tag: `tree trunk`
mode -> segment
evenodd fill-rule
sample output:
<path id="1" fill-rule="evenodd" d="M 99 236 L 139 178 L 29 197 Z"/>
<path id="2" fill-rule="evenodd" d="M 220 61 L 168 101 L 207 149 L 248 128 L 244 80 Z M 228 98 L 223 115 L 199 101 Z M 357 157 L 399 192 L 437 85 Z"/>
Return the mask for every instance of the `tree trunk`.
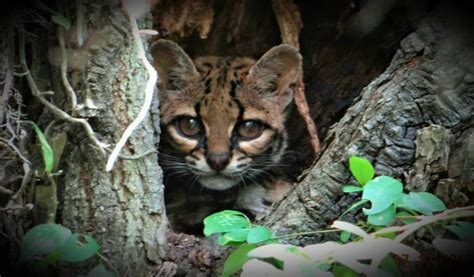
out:
<path id="1" fill-rule="evenodd" d="M 365 88 L 340 121 L 333 126 L 326 139 L 323 154 L 296 188 L 266 219 L 266 223 L 273 229 L 285 234 L 295 232 L 323 229 L 340 216 L 355 200 L 353 196 L 343 194 L 342 187 L 353 180 L 348 169 L 348 158 L 353 155 L 365 157 L 374 163 L 377 175 L 388 175 L 402 180 L 408 191 L 435 191 L 451 206 L 462 206 L 471 202 L 473 190 L 472 159 L 474 153 L 472 147 L 474 126 L 472 114 L 474 95 L 473 77 L 474 69 L 474 41 L 470 32 L 473 26 L 468 14 L 458 8 L 445 4 L 439 6 L 434 14 L 420 25 L 417 30 L 403 39 L 389 67 Z M 294 239 L 293 243 L 304 244 L 327 239 L 332 237 L 321 235 Z"/>
<path id="2" fill-rule="evenodd" d="M 162 177 L 155 152 L 133 160 L 119 159 L 111 172 L 105 172 L 105 161 L 79 131 L 76 137 L 69 138 L 77 143 L 69 145 L 63 157 L 65 175 L 61 180 L 64 187 L 62 202 L 62 223 L 75 231 L 91 233 L 97 239 L 108 258 L 122 273 L 133 276 L 142 276 L 159 263 L 164 253 L 166 226 L 166 219 L 164 212 Z M 145 86 L 148 76 L 138 55 L 131 33 L 130 24 L 126 14 L 119 6 L 118 2 L 108 5 L 100 1 L 84 1 L 85 26 L 89 27 L 85 45 L 91 53 L 83 79 L 85 86 L 75 88 L 81 99 L 92 101 L 87 103 L 90 108 L 92 102 L 97 108 L 89 119 L 95 131 L 112 144 L 117 142 L 125 129 L 137 115 L 143 103 Z M 154 129 L 152 118 L 148 116 L 146 120 L 136 129 L 121 153 L 130 156 L 146 152 L 155 148 L 158 129 Z M 159 111 L 155 108 L 152 112 L 156 115 Z"/>
<path id="3" fill-rule="evenodd" d="M 356 200 L 354 196 L 342 194 L 342 186 L 352 181 L 348 168 L 348 158 L 353 155 L 362 156 L 372 161 L 378 175 L 389 175 L 402 180 L 410 191 L 434 191 L 451 207 L 472 204 L 474 188 L 474 136 L 472 110 L 474 99 L 474 41 L 470 33 L 474 27 L 466 8 L 428 0 L 416 4 L 400 1 L 384 10 L 381 21 L 362 30 L 353 22 L 363 11 L 349 8 L 351 3 L 359 4 L 372 1 L 295 1 L 303 23 L 299 39 L 300 50 L 304 58 L 306 97 L 323 145 L 322 153 L 290 194 L 262 220 L 280 235 L 325 228 Z M 2 171 L 0 229 L 10 240 L 0 239 L 0 246 L 8 245 L 12 253 L 18 254 L 18 243 L 23 235 L 23 228 L 31 227 L 28 203 L 33 203 L 35 225 L 46 221 L 57 211 L 56 220 L 75 232 L 91 234 L 101 246 L 101 251 L 123 275 L 138 276 L 154 273 L 161 275 L 212 275 L 222 264 L 225 251 L 211 241 L 184 234 L 167 234 L 161 170 L 154 150 L 159 141 L 159 111 L 155 102 L 148 117 L 134 132 L 121 153 L 135 159 L 119 159 L 110 173 L 105 171 L 106 160 L 81 125 L 59 118 L 31 95 L 21 81 L 14 83 L 23 98 L 17 106 L 26 105 L 29 119 L 37 122 L 51 140 L 68 135 L 59 167 L 64 175 L 57 177 L 58 205 L 47 200 L 44 208 L 30 196 L 45 189 L 47 196 L 51 188 L 38 183 L 26 189 L 26 194 L 12 202 L 9 196 L 19 189 L 21 181 L 15 176 L 32 174 L 21 171 L 22 160 L 16 157 L 14 166 L 3 157 L 16 153 L 1 141 L 0 164 Z M 114 145 L 142 107 L 144 90 L 148 76 L 137 54 L 127 15 L 117 1 L 82 0 L 83 32 L 77 27 L 80 17 L 75 6 L 63 1 L 64 7 L 52 6 L 72 21 L 71 29 L 65 35 L 68 52 L 68 77 L 78 99 L 77 113 L 73 114 L 61 76 L 57 24 L 49 22 L 45 27 L 33 24 L 27 25 L 27 39 L 32 73 L 40 90 L 56 92 L 49 99 L 54 105 L 79 118 L 86 118 L 99 140 Z M 193 58 L 203 55 L 259 56 L 273 46 L 281 43 L 279 26 L 270 1 L 232 0 L 223 1 L 201 0 L 158 0 L 152 10 L 153 18 L 145 17 L 139 27 L 157 29 L 162 37 L 178 41 Z M 306 125 L 297 112 L 291 112 L 288 124 L 291 150 L 299 152 L 295 173 L 313 162 Z M 8 92 L 13 72 L 12 34 L 1 39 L 3 69 L 2 96 L 0 106 L 0 125 L 6 121 L 13 94 Z M 17 143 L 21 151 L 33 161 L 36 168 L 41 168 L 42 162 L 37 148 L 20 146 L 34 139 L 30 137 Z M 334 237 L 321 235 L 291 239 L 294 244 L 308 244 Z M 21 213 L 10 211 L 10 202 L 22 206 Z M 84 37 L 83 45 L 78 44 L 78 32 Z M 9 129 L 1 125 L 2 139 Z M 359 214 L 353 213 L 347 219 L 357 220 Z M 439 4 L 429 16 L 433 3 Z M 425 5 L 414 10 L 414 5 Z"/>
<path id="4" fill-rule="evenodd" d="M 159 110 L 155 99 L 155 104 L 146 118 L 133 133 L 121 153 L 133 159 L 119 158 L 110 172 L 104 171 L 108 155 L 103 155 L 82 125 L 73 122 L 66 116 L 58 116 L 57 110 L 40 105 L 38 111 L 44 110 L 41 116 L 35 116 L 50 142 L 61 136 L 67 140 L 59 168 L 64 174 L 55 178 L 58 191 L 58 206 L 52 196 L 56 199 L 55 186 L 38 183 L 35 190 L 36 197 L 34 212 L 35 224 L 47 222 L 59 222 L 76 233 L 88 234 L 97 240 L 101 248 L 101 252 L 123 275 L 142 276 L 149 273 L 160 265 L 165 252 L 167 224 L 164 207 L 162 173 L 157 160 L 156 147 L 159 136 Z M 51 8 L 72 21 L 68 32 L 55 23 L 49 22 L 45 28 L 39 25 L 24 26 L 28 32 L 46 35 L 27 36 L 28 53 L 31 58 L 31 71 L 40 91 L 53 90 L 55 95 L 45 98 L 58 108 L 77 118 L 86 118 L 98 140 L 113 145 L 119 140 L 127 126 L 135 119 L 143 104 L 145 87 L 148 75 L 138 54 L 127 14 L 121 7 L 119 1 L 108 2 L 89 0 L 79 2 L 79 8 L 72 3 L 63 2 L 58 6 L 51 4 Z M 58 39 L 64 34 L 68 71 L 67 77 L 77 98 L 77 109 L 73 109 L 60 68 L 63 58 Z M 141 28 L 151 28 L 149 16 L 140 22 Z M 38 103 L 32 100 L 29 107 L 38 107 Z M 143 36 L 145 50 L 147 47 L 147 36 Z M 42 167 L 42 161 L 38 159 L 38 168 Z"/>

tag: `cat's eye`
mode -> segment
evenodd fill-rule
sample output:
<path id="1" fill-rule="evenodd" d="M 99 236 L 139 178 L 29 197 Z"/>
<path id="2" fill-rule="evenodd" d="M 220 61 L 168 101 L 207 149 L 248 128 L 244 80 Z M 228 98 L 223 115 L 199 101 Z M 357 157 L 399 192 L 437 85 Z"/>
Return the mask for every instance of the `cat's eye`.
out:
<path id="1" fill-rule="evenodd" d="M 252 120 L 248 120 L 243 122 L 238 125 L 236 130 L 239 137 L 245 140 L 249 140 L 254 139 L 260 136 L 264 129 L 264 128 L 263 124 L 257 121 Z"/>
<path id="2" fill-rule="evenodd" d="M 185 116 L 185 117 L 178 118 L 176 122 L 176 126 L 179 132 L 184 136 L 193 138 L 199 135 L 201 132 L 202 125 L 198 119 L 193 117 Z"/>

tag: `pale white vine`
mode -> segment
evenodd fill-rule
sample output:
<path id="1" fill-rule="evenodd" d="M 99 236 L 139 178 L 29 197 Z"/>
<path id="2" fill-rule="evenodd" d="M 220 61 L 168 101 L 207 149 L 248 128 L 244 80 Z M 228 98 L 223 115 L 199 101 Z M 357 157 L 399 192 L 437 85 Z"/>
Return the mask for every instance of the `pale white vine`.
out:
<path id="1" fill-rule="evenodd" d="M 133 37 L 135 42 L 138 53 L 138 55 L 142 61 L 149 75 L 145 90 L 145 99 L 140 111 L 136 118 L 134 120 L 126 129 L 110 155 L 106 165 L 106 171 L 110 171 L 119 155 L 121 150 L 124 146 L 130 136 L 137 127 L 145 118 L 148 113 L 153 97 L 155 85 L 158 79 L 158 75 L 156 71 L 147 59 L 146 56 L 145 51 L 143 47 L 143 43 L 140 37 L 140 32 L 137 23 L 136 13 L 129 9 L 130 5 L 127 5 L 126 1 L 124 1 L 124 7 L 128 13 Z"/>

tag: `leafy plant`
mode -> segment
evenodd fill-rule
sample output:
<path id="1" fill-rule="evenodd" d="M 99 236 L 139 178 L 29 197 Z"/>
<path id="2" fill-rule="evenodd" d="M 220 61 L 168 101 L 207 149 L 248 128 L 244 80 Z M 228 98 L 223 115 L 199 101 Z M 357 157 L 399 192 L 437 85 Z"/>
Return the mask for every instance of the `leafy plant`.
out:
<path id="1" fill-rule="evenodd" d="M 50 174 L 53 168 L 54 162 L 54 152 L 52 148 L 49 144 L 40 128 L 33 122 L 31 121 L 25 121 L 28 123 L 32 125 L 35 132 L 41 145 L 43 159 L 44 161 L 44 169 L 47 174 Z"/>
<path id="2" fill-rule="evenodd" d="M 439 198 L 432 194 L 427 192 L 411 192 L 407 194 L 403 192 L 403 185 L 400 181 L 388 176 L 380 176 L 373 179 L 374 173 L 373 168 L 369 161 L 358 157 L 351 157 L 349 161 L 351 173 L 359 182 L 362 187 L 352 186 L 344 186 L 343 191 L 349 193 L 362 191 L 362 201 L 358 202 L 356 206 L 349 208 L 351 210 L 364 203 L 369 202 L 372 204 L 370 209 L 363 208 L 363 213 L 368 216 L 367 223 L 378 226 L 386 226 L 394 222 L 397 209 L 402 209 L 407 211 L 412 215 L 422 214 L 431 216 L 433 212 L 438 212 L 446 210 L 446 206 Z M 354 189 L 359 187 L 360 190 Z"/>
<path id="3" fill-rule="evenodd" d="M 225 210 L 208 216 L 204 220 L 204 233 L 206 237 L 216 234 L 219 234 L 217 242 L 221 245 L 242 245 L 225 260 L 222 276 L 229 276 L 239 271 L 243 267 L 241 266 L 251 258 L 247 256 L 247 253 L 256 248 L 258 244 L 267 242 L 273 238 L 272 232 L 268 228 L 258 225 L 252 224 L 248 217 L 244 214 L 240 212 L 231 210 Z M 245 245 L 244 243 L 249 243 Z"/>
<path id="4" fill-rule="evenodd" d="M 362 199 L 351 206 L 340 218 L 361 205 L 370 203 L 370 208 L 363 208 L 362 212 L 367 216 L 367 222 L 359 221 L 357 225 L 341 221 L 335 221 L 330 229 L 286 235 L 280 238 L 294 236 L 333 232 L 340 232 L 340 242 L 330 241 L 301 247 L 278 243 L 278 237 L 274 237 L 268 228 L 254 224 L 241 212 L 227 210 L 208 216 L 204 221 L 204 233 L 207 237 L 218 233 L 218 242 L 222 245 L 239 245 L 237 249 L 231 253 L 225 262 L 222 276 L 230 276 L 242 269 L 242 276 L 270 275 L 283 276 L 289 275 L 310 276 L 357 276 L 361 274 L 383 276 L 402 276 L 392 254 L 410 261 L 419 260 L 420 253 L 409 246 L 401 243 L 405 238 L 422 227 L 452 219 L 474 216 L 474 206 L 447 210 L 443 202 L 433 194 L 425 192 L 403 193 L 403 183 L 389 176 L 379 176 L 375 178 L 374 167 L 365 158 L 351 157 L 349 161 L 349 167 L 354 177 L 360 185 L 347 185 L 342 190 L 347 193 L 355 193 L 362 192 Z M 435 239 L 432 244 L 444 254 L 453 254 L 453 247 L 448 247 L 451 243 L 465 251 L 474 245 L 474 224 L 461 221 L 444 227 L 462 240 Z M 403 226 L 386 227 L 394 223 L 397 216 Z"/>
<path id="5" fill-rule="evenodd" d="M 86 260 L 97 255 L 103 262 L 110 264 L 99 252 L 99 246 L 95 240 L 91 236 L 79 234 L 72 234 L 71 230 L 61 225 L 49 223 L 35 226 L 24 235 L 21 244 L 21 251 L 19 259 L 21 263 L 26 262 L 35 263 L 41 271 L 45 271 L 51 265 L 55 265 L 60 261 L 78 263 Z M 92 270 L 90 274 L 98 274 L 94 276 L 119 276 L 116 272 L 109 271 L 101 264 Z"/>

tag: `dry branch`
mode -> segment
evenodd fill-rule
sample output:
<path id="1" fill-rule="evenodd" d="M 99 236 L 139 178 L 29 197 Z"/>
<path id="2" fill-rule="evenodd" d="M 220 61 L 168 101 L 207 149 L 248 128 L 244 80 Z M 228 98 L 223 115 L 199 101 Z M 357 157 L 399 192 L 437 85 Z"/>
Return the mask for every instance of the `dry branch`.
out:
<path id="1" fill-rule="evenodd" d="M 293 46 L 299 49 L 299 35 L 300 31 L 303 26 L 300 14 L 297 6 L 291 1 L 277 0 L 273 0 L 272 4 L 278 24 L 280 29 L 282 42 Z M 311 117 L 304 91 L 304 85 L 303 76 L 300 76 L 296 84 L 294 99 L 299 113 L 303 118 L 306 123 L 311 143 L 315 157 L 319 156 L 320 150 L 320 142 L 318 137 L 316 125 L 315 124 Z"/>

